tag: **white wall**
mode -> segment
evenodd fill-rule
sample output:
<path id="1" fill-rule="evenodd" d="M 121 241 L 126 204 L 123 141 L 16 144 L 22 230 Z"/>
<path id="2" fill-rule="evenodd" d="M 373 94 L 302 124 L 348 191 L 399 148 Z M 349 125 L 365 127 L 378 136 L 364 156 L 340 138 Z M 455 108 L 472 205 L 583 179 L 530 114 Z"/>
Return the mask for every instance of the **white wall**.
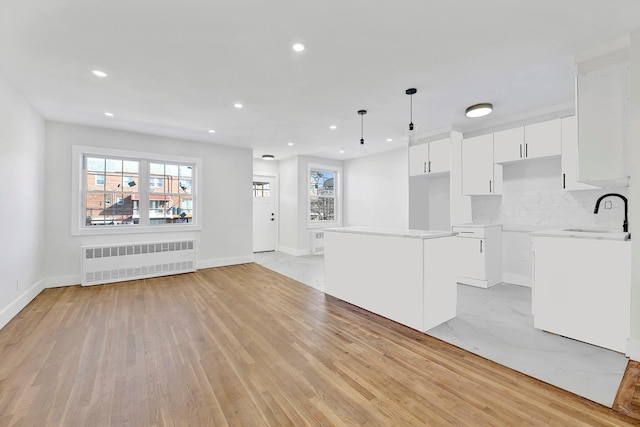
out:
<path id="1" fill-rule="evenodd" d="M 223 146 L 92 127 L 48 122 L 46 126 L 46 221 L 46 255 L 45 274 L 47 278 L 47 287 L 79 283 L 80 267 L 80 245 L 119 242 L 125 240 L 134 242 L 155 241 L 169 239 L 192 238 L 197 239 L 197 268 L 204 268 L 252 261 L 252 202 L 251 191 L 253 167 L 251 150 Z M 203 171 L 200 194 L 202 230 L 198 231 L 143 234 L 88 236 L 71 236 L 71 209 L 77 209 L 71 203 L 72 166 L 71 148 L 74 144 L 153 153 L 201 158 Z"/>
<path id="2" fill-rule="evenodd" d="M 628 192 L 626 188 L 619 188 L 573 191 L 564 191 L 561 187 L 561 168 L 560 159 L 543 159 L 505 165 L 503 169 L 503 196 L 472 196 L 473 221 L 480 223 L 501 223 L 506 230 L 503 234 L 503 277 L 505 282 L 531 286 L 531 261 L 528 256 L 531 246 L 529 231 L 581 226 L 622 229 L 624 214 L 624 204 L 619 198 L 609 198 L 612 204 L 612 209 L 604 209 L 604 204 L 597 215 L 593 214 L 595 203 L 598 197 L 609 192 L 615 192 L 627 196 Z"/>
<path id="3" fill-rule="evenodd" d="M 294 255 L 298 255 L 297 251 L 298 217 L 298 157 L 291 157 L 279 161 L 279 212 L 279 222 L 278 226 L 279 232 L 278 241 L 279 243 L 278 250 Z"/>
<path id="4" fill-rule="evenodd" d="M 2 242 L 0 246 L 0 327 L 2 327 L 41 291 L 44 260 L 44 214 L 51 207 L 45 205 L 45 154 L 44 121 L 1 75 L 0 77 L 0 180 L 1 184 L 0 195 L 3 205 L 0 223 L 0 234 Z"/>
<path id="5" fill-rule="evenodd" d="M 406 147 L 388 152 L 345 161 L 344 170 L 344 226 L 373 226 L 409 229 L 409 212 L 408 155 Z"/>
<path id="6" fill-rule="evenodd" d="M 277 176 L 279 172 L 279 161 L 273 160 L 267 160 L 257 159 L 253 158 L 253 175 Z"/>

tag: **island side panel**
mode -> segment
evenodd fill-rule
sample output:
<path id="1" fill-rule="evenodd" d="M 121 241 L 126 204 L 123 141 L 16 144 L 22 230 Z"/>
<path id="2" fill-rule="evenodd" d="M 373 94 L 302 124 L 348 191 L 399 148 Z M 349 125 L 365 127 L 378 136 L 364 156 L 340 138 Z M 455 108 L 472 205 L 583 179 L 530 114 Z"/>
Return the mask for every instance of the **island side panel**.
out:
<path id="1" fill-rule="evenodd" d="M 350 303 L 415 329 L 423 331 L 423 239 L 338 232 L 325 232 L 325 292 Z"/>
<path id="2" fill-rule="evenodd" d="M 455 317 L 457 301 L 456 259 L 455 255 L 456 237 L 451 237 L 428 239 L 424 240 L 424 332 Z"/>

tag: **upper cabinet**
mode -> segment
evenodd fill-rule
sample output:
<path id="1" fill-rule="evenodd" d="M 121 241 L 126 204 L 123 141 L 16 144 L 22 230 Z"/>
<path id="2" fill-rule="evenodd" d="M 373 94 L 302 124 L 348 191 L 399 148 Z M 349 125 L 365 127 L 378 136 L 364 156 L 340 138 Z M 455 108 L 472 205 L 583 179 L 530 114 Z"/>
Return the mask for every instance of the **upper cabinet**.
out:
<path id="1" fill-rule="evenodd" d="M 599 186 L 613 186 L 628 185 L 628 166 L 626 162 L 628 158 L 630 125 L 630 63 L 626 61 L 577 75 L 577 96 L 579 180 Z"/>
<path id="2" fill-rule="evenodd" d="M 521 127 L 511 129 L 494 133 L 494 163 L 506 163 L 529 159 L 558 156 L 561 154 L 561 123 L 560 119 L 555 119 Z"/>
<path id="3" fill-rule="evenodd" d="M 450 143 L 449 138 L 445 138 L 409 147 L 410 165 L 410 176 L 415 176 L 435 174 L 450 171 Z"/>
<path id="4" fill-rule="evenodd" d="M 562 152 L 561 157 L 562 167 L 562 188 L 566 190 L 576 190 L 593 189 L 597 187 L 577 181 L 578 179 L 578 135 L 577 120 L 576 116 L 562 118 Z"/>
<path id="5" fill-rule="evenodd" d="M 464 195 L 492 195 L 501 194 L 502 184 L 502 166 L 494 164 L 493 153 L 493 134 L 488 134 L 462 140 L 462 189 Z"/>

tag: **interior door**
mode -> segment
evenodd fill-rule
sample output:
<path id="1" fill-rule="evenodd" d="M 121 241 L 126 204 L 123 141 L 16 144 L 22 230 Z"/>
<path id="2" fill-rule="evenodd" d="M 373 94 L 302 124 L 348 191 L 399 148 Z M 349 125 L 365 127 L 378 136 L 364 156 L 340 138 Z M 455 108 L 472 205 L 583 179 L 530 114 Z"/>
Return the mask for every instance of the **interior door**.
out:
<path id="1" fill-rule="evenodd" d="M 275 198 L 274 177 L 259 176 L 255 176 L 253 184 L 253 251 L 257 252 L 274 251 L 275 249 L 277 224 L 275 213 Z"/>

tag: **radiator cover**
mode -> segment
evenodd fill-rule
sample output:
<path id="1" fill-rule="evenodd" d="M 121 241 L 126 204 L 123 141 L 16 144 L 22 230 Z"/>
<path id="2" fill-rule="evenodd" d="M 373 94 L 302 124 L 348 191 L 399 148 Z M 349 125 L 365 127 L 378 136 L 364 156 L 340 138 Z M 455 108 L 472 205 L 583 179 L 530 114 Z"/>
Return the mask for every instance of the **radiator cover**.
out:
<path id="1" fill-rule="evenodd" d="M 196 247 L 195 240 L 180 240 L 173 241 L 102 245 L 81 246 L 81 284 L 85 286 L 162 276 L 196 271 Z"/>

